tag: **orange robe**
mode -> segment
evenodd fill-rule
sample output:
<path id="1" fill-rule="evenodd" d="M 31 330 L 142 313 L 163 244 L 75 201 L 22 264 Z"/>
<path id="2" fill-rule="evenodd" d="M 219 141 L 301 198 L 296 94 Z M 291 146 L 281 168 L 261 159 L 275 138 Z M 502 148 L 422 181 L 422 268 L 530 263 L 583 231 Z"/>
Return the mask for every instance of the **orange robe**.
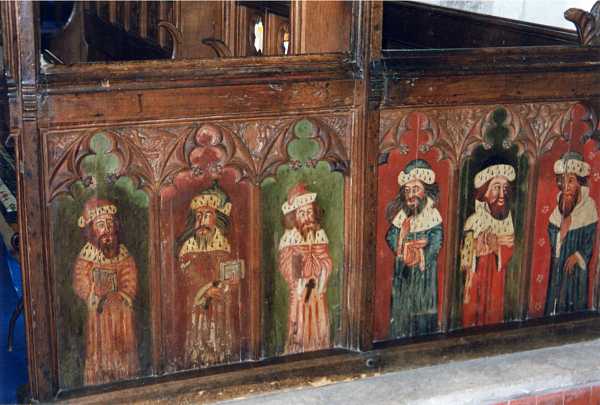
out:
<path id="1" fill-rule="evenodd" d="M 137 293 L 137 269 L 133 258 L 128 252 L 124 245 L 121 245 L 119 255 L 111 259 L 105 257 L 102 252 L 88 242 L 83 248 L 75 264 L 73 278 L 73 288 L 78 297 L 86 303 L 88 309 L 86 327 L 86 348 L 84 378 L 84 385 L 102 384 L 138 376 L 140 370 L 136 338 L 134 301 Z"/>
<path id="2" fill-rule="evenodd" d="M 329 348 L 331 344 L 330 339 L 330 327 L 327 298 L 327 283 L 333 269 L 333 265 L 329 250 L 327 237 L 323 229 L 318 231 L 309 240 L 305 240 L 295 228 L 285 232 L 281 239 L 279 247 L 279 270 L 288 284 L 289 292 L 288 330 L 285 353 L 294 353 Z"/>
<path id="3" fill-rule="evenodd" d="M 198 246 L 193 237 L 186 241 L 179 254 L 179 263 L 185 285 L 182 290 L 185 294 L 185 331 L 184 368 L 190 368 L 201 367 L 232 362 L 240 360 L 240 321 L 239 317 L 240 303 L 239 277 L 235 283 L 228 280 L 221 280 L 220 267 L 221 263 L 232 260 L 229 243 L 218 230 L 214 240 L 207 246 Z M 221 290 L 222 298 L 214 298 L 208 297 L 207 292 L 212 286 Z"/>

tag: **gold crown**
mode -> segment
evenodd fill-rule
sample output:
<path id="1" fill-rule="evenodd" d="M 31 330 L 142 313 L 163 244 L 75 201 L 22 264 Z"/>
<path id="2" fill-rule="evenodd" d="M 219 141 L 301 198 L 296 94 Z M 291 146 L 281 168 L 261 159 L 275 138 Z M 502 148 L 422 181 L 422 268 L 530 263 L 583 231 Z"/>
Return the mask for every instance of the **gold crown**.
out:
<path id="1" fill-rule="evenodd" d="M 105 205 L 98 207 L 92 208 L 85 210 L 83 215 L 78 218 L 78 224 L 80 228 L 84 228 L 88 224 L 98 217 L 105 215 L 112 215 L 116 214 L 117 210 L 116 205 Z"/>
<path id="2" fill-rule="evenodd" d="M 220 212 L 228 216 L 230 215 L 231 210 L 232 206 L 230 202 L 228 202 L 222 205 L 222 199 L 220 196 L 213 194 L 202 194 L 193 198 L 191 202 L 190 207 L 193 211 L 201 207 L 209 207 L 215 209 Z"/>

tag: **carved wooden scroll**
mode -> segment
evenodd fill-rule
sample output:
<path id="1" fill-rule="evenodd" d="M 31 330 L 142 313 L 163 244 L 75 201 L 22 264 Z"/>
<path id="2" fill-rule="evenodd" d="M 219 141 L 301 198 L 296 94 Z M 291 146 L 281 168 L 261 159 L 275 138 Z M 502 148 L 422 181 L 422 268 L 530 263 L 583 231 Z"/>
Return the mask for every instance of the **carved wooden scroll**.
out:
<path id="1" fill-rule="evenodd" d="M 579 38 L 580 44 L 586 46 L 596 46 L 600 45 L 600 2 L 596 2 L 589 12 L 575 8 L 571 8 L 566 11 L 564 15 L 565 19 L 571 21 L 576 27 Z"/>

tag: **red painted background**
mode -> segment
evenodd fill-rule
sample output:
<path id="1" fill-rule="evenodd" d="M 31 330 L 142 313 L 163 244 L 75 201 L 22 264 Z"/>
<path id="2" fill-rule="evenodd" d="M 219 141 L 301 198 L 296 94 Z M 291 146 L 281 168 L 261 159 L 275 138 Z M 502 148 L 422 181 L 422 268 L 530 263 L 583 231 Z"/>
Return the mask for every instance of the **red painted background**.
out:
<path id="1" fill-rule="evenodd" d="M 211 186 L 214 176 L 194 176 L 191 171 L 186 171 L 175 177 L 173 186 L 165 187 L 161 193 L 160 243 L 163 254 L 161 266 L 161 281 L 163 288 L 162 306 L 163 310 L 163 324 L 166 358 L 175 359 L 174 364 L 166 365 L 175 368 L 181 355 L 185 341 L 185 325 L 183 305 L 185 304 L 185 297 L 180 288 L 184 278 L 180 278 L 176 258 L 175 246 L 177 238 L 184 232 L 187 218 L 190 212 L 189 206 L 192 199 L 201 191 Z M 232 204 L 231 221 L 228 238 L 232 248 L 232 253 L 236 252 L 240 258 L 245 260 L 248 270 L 249 245 L 246 241 L 250 231 L 247 219 L 249 215 L 247 203 L 250 195 L 250 187 L 247 182 L 235 183 L 235 172 L 231 169 L 225 168 L 220 176 L 217 176 L 218 183 L 229 197 Z M 240 311 L 248 311 L 250 307 L 249 302 L 248 288 L 249 278 L 247 273 L 240 287 L 241 294 Z M 247 347 L 249 342 L 249 317 L 245 313 L 239 317 L 242 321 L 240 333 L 242 348 Z"/>
<path id="2" fill-rule="evenodd" d="M 593 121 L 587 108 L 580 104 L 576 104 L 570 112 L 570 118 L 564 128 L 560 128 L 570 141 L 568 142 L 561 138 L 555 141 L 550 151 L 543 155 L 539 160 L 539 174 L 537 188 L 535 215 L 534 240 L 532 250 L 532 257 L 529 306 L 528 318 L 543 317 L 549 277 L 551 250 L 548 232 L 549 217 L 556 206 L 559 190 L 557 186 L 553 169 L 554 164 L 566 151 L 574 151 L 582 154 L 585 161 L 591 165 L 591 172 L 588 181 L 591 196 L 600 208 L 600 154 L 597 143 L 591 139 L 582 144 L 582 137 L 592 130 Z M 596 276 L 597 248 L 597 242 L 589 267 L 589 303 L 593 302 L 592 297 Z M 598 233 L 595 240 L 598 242 Z"/>
<path id="3" fill-rule="evenodd" d="M 376 255 L 376 278 L 374 306 L 374 341 L 388 340 L 389 328 L 392 281 L 394 269 L 394 254 L 387 244 L 385 237 L 390 225 L 385 216 L 385 210 L 388 203 L 394 199 L 399 190 L 397 179 L 399 173 L 403 170 L 407 163 L 415 159 L 422 159 L 428 162 L 436 174 L 436 181 L 440 190 L 438 208 L 443 220 L 443 243 L 438 258 L 438 322 L 443 315 L 442 306 L 442 294 L 445 276 L 444 266 L 449 235 L 447 226 L 449 193 L 449 183 L 451 179 L 450 163 L 446 160 L 438 161 L 440 154 L 435 148 L 424 152 L 420 150 L 420 146 L 426 144 L 430 139 L 429 122 L 427 116 L 421 113 L 412 113 L 407 117 L 406 130 L 400 137 L 400 143 L 406 144 L 408 152 L 404 154 L 397 148 L 390 152 L 386 163 L 379 166 L 378 173 L 378 198 Z M 395 125 L 390 131 L 396 131 Z"/>

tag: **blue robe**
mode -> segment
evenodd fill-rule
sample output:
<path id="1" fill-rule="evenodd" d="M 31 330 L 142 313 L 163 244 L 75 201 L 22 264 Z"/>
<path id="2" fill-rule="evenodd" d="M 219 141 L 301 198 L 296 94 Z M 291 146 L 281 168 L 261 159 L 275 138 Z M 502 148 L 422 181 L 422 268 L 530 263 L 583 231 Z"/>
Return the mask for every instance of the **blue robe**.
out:
<path id="1" fill-rule="evenodd" d="M 557 244 L 560 237 L 560 222 L 562 218 L 557 209 L 552 214 L 548 228 L 549 237 L 551 248 L 551 264 L 545 311 L 546 316 L 579 311 L 588 309 L 588 269 L 594 246 L 597 224 L 597 215 L 595 202 L 589 196 L 587 190 L 585 190 L 580 201 L 571 214 L 571 226 L 557 251 Z M 568 258 L 576 253 L 579 260 L 569 275 L 566 271 L 565 264 Z M 582 186 L 582 190 L 588 188 Z"/>
<path id="2" fill-rule="evenodd" d="M 418 264 L 414 266 L 407 266 L 397 252 L 397 244 L 400 231 L 399 227 L 392 224 L 387 233 L 386 238 L 388 245 L 396 255 L 392 287 L 391 317 L 390 326 L 390 336 L 394 338 L 429 334 L 434 333 L 438 330 L 438 317 L 437 312 L 438 298 L 437 291 L 438 285 L 437 262 L 443 239 L 443 230 L 439 213 L 433 208 L 438 218 L 432 222 L 433 226 L 413 232 L 407 234 L 405 241 L 425 239 L 429 242 L 423 249 L 424 263 L 424 268 L 422 272 Z"/>

